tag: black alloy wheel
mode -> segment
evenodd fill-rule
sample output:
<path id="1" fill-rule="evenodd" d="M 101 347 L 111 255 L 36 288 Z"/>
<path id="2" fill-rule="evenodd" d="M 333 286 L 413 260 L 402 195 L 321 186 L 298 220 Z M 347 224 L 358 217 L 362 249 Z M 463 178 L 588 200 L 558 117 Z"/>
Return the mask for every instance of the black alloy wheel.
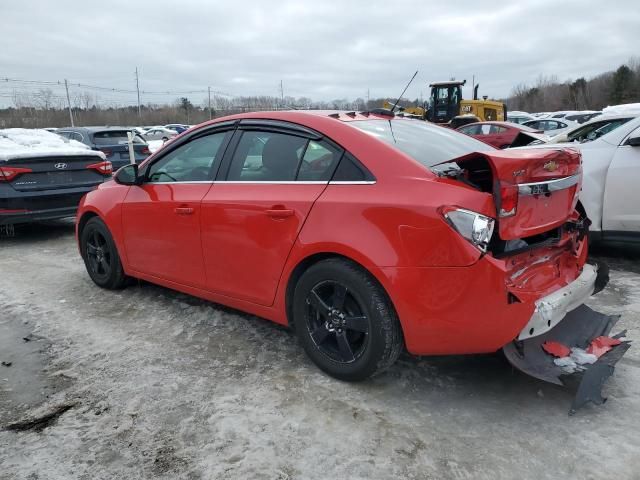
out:
<path id="1" fill-rule="evenodd" d="M 308 330 L 312 340 L 318 349 L 334 361 L 345 363 L 351 363 L 361 356 L 366 346 L 367 338 L 370 329 L 368 318 L 363 307 L 349 290 L 347 286 L 337 281 L 324 281 L 316 285 L 309 293 L 306 300 L 309 309 L 306 317 Z"/>
<path id="2" fill-rule="evenodd" d="M 89 268 L 96 277 L 108 277 L 112 271 L 111 262 L 111 253 L 108 247 L 107 242 L 102 233 L 95 229 L 93 229 L 90 236 L 86 239 L 86 254 Z"/>
<path id="3" fill-rule="evenodd" d="M 312 265 L 298 278 L 293 294 L 291 323 L 295 326 L 298 337 L 307 354 L 318 367 L 330 375 L 341 380 L 352 381 L 363 380 L 383 371 L 395 362 L 402 349 L 403 343 L 402 331 L 394 308 L 384 290 L 371 274 L 355 263 L 343 258 L 329 258 Z"/>
<path id="4" fill-rule="evenodd" d="M 127 278 L 124 272 L 118 252 L 114 241 L 105 223 L 98 217 L 93 217 L 85 224 L 80 233 L 80 250 L 88 273 L 94 283 L 103 288 L 112 289 L 119 289 L 125 286 Z"/>

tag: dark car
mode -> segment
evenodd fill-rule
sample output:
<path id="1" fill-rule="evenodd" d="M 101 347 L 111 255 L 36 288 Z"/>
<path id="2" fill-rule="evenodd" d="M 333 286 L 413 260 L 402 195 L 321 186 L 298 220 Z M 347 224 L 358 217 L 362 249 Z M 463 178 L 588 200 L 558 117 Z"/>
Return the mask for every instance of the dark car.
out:
<path id="1" fill-rule="evenodd" d="M 116 127 L 65 127 L 56 131 L 57 134 L 69 139 L 81 142 L 93 149 L 103 152 L 108 160 L 112 163 L 114 171 L 125 165 L 130 163 L 127 132 L 133 132 L 133 142 L 134 153 L 136 164 L 147 158 L 151 153 L 147 143 L 141 136 L 136 134 L 130 128 Z"/>
<path id="2" fill-rule="evenodd" d="M 112 166 L 102 153 L 90 149 L 79 143 L 65 140 L 54 133 L 43 130 L 7 129 L 0 131 L 0 225 L 5 226 L 39 220 L 57 219 L 74 216 L 82 196 L 112 176 Z"/>
<path id="3" fill-rule="evenodd" d="M 470 124 L 457 128 L 458 131 L 473 137 L 500 149 L 508 148 L 512 146 L 524 146 L 536 140 L 541 140 L 545 139 L 541 130 L 537 130 L 523 125 L 510 122 L 491 121 L 489 122 L 479 122 Z M 513 145 L 517 138 L 518 140 L 517 144 Z"/>

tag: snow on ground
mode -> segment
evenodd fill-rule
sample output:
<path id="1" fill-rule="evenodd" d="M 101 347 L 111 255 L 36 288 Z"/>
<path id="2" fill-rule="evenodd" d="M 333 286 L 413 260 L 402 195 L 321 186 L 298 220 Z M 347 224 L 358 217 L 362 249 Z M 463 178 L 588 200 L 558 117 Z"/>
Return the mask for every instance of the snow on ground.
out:
<path id="1" fill-rule="evenodd" d="M 12 128 L 12 129 L 0 129 L 0 161 L 5 161 L 19 158 L 42 157 L 57 156 L 94 155 L 104 159 L 106 158 L 102 152 L 92 150 L 87 146 L 80 142 L 73 140 L 68 140 L 54 133 L 41 129 L 30 129 Z"/>
<path id="2" fill-rule="evenodd" d="M 0 472 L 2 480 L 33 479 L 119 479 L 150 478 L 177 479 L 479 479 L 636 478 L 640 455 L 640 350 L 632 346 L 605 387 L 610 400 L 602 407 L 588 407 L 569 418 L 570 393 L 515 372 L 498 355 L 418 359 L 405 355 L 389 372 L 373 380 L 354 384 L 339 382 L 321 373 L 305 356 L 292 333 L 272 323 L 146 283 L 115 292 L 99 289 L 90 282 L 74 244 L 72 223 L 18 229 L 15 239 L 0 238 L 0 333 L 14 345 L 14 351 L 0 350 L 14 364 L 0 368 Z M 613 257 L 612 284 L 591 302 L 593 307 L 622 314 L 621 328 L 628 328 L 630 338 L 640 338 L 640 263 Z M 71 407 L 42 431 L 5 432 L 1 426 L 52 411 L 61 406 Z"/>

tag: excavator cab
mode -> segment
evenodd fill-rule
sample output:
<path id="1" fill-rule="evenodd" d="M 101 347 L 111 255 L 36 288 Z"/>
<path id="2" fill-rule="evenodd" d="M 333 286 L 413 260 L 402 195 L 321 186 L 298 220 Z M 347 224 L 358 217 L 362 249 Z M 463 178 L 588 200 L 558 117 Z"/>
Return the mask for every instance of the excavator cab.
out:
<path id="1" fill-rule="evenodd" d="M 462 100 L 462 86 L 466 84 L 466 80 L 462 81 L 454 81 L 438 82 L 430 84 L 431 92 L 428 112 L 427 113 L 427 120 L 436 123 L 446 123 L 456 116 L 460 115 L 460 104 Z"/>

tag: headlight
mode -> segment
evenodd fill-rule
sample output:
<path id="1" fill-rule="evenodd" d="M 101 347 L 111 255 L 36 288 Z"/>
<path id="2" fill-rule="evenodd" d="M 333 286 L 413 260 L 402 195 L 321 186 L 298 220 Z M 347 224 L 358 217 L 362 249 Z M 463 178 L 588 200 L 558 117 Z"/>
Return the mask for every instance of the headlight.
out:
<path id="1" fill-rule="evenodd" d="M 492 236 L 495 221 L 491 218 L 469 210 L 452 207 L 444 208 L 443 215 L 450 225 L 461 235 L 485 253 Z"/>

